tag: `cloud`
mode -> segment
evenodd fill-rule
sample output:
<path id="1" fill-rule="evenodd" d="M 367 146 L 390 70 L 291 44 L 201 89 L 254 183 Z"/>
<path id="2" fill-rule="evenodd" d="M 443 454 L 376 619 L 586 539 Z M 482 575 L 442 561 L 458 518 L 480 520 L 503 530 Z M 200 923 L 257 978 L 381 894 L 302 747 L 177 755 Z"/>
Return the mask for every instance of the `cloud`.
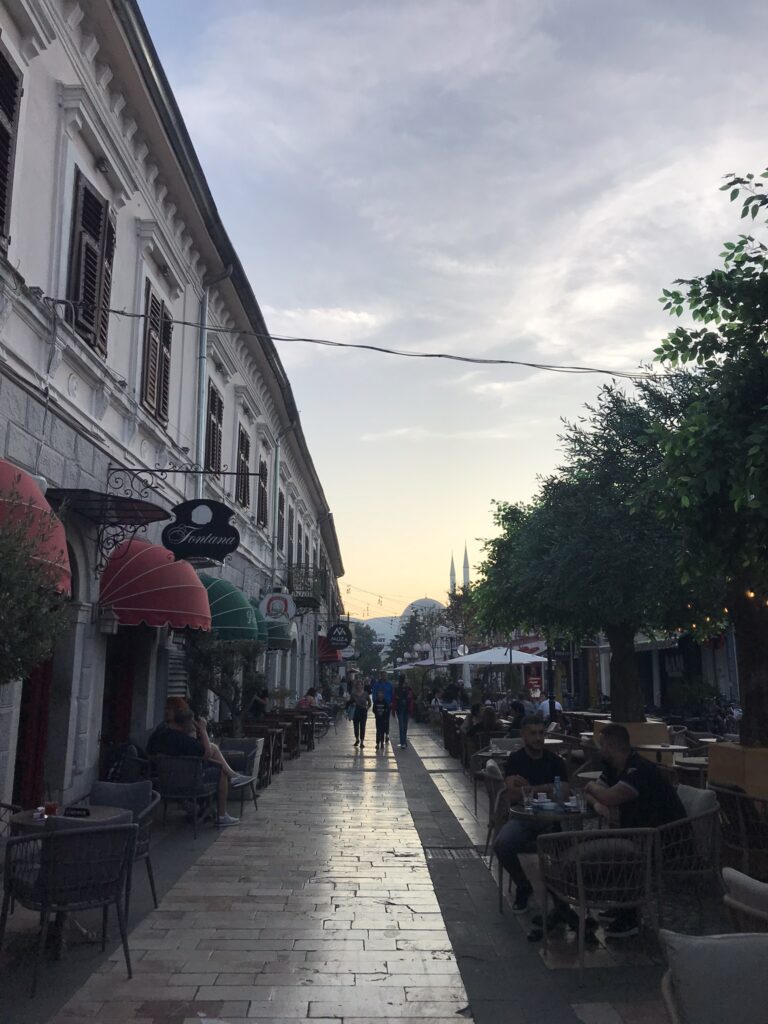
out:
<path id="1" fill-rule="evenodd" d="M 491 428 L 473 430 L 445 431 L 420 427 L 397 427 L 373 433 L 364 433 L 359 440 L 366 442 L 374 442 L 398 440 L 423 441 L 505 441 L 521 436 L 521 431 L 517 428 Z"/>

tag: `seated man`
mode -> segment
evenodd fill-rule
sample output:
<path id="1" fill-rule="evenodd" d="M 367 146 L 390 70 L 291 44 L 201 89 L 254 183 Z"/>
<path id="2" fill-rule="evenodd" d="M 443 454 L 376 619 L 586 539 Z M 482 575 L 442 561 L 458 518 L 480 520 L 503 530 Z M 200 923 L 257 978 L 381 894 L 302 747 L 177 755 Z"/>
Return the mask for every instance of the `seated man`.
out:
<path id="1" fill-rule="evenodd" d="M 613 809 L 617 809 L 620 828 L 652 828 L 685 818 L 686 812 L 674 788 L 657 766 L 632 749 L 627 728 L 612 722 L 599 733 L 598 742 L 605 765 L 600 781 L 588 783 L 585 790 L 598 812 L 608 817 Z M 617 912 L 612 923 L 606 930 L 606 937 L 622 938 L 637 934 L 639 929 L 637 910 Z"/>
<path id="2" fill-rule="evenodd" d="M 239 819 L 231 816 L 227 813 L 227 802 L 230 784 L 243 784 L 247 780 L 236 773 L 227 763 L 218 747 L 211 743 L 207 730 L 207 721 L 203 718 L 195 720 L 191 709 L 175 711 L 165 730 L 157 734 L 153 752 L 158 755 L 203 757 L 212 764 L 212 768 L 204 769 L 206 781 L 213 781 L 213 771 L 218 779 L 217 804 L 218 808 L 217 824 L 221 827 L 239 824 Z M 194 728 L 196 736 L 190 734 Z"/>
<path id="3" fill-rule="evenodd" d="M 523 803 L 523 787 L 535 787 L 538 792 L 553 792 L 556 777 L 565 783 L 568 776 L 565 761 L 545 748 L 545 726 L 542 718 L 538 715 L 524 717 L 521 724 L 522 748 L 511 753 L 507 759 L 505 771 L 505 783 L 512 803 Z M 514 820 L 507 823 L 499 832 L 494 847 L 499 862 L 510 875 L 516 886 L 515 913 L 526 913 L 532 887 L 521 866 L 518 855 L 535 840 L 538 835 L 552 828 L 550 823 Z"/>

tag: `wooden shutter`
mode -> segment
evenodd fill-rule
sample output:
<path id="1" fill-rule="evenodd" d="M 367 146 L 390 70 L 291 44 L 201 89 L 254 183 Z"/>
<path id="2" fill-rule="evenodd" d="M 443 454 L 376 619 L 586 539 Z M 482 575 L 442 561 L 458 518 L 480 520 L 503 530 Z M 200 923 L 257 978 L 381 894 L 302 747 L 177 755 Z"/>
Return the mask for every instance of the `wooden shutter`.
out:
<path id="1" fill-rule="evenodd" d="M 238 433 L 237 469 L 236 486 L 236 499 L 240 505 L 247 508 L 250 504 L 250 441 L 245 430 L 240 425 Z"/>
<path id="2" fill-rule="evenodd" d="M 288 533 L 287 556 L 287 562 L 289 566 L 293 564 L 294 556 L 294 511 L 293 507 L 289 507 L 288 512 Z"/>
<path id="3" fill-rule="evenodd" d="M 0 48 L 0 247 L 6 249 L 9 241 L 11 201 L 20 98 L 22 94 L 22 81 L 21 74 L 4 49 Z"/>
<path id="4" fill-rule="evenodd" d="M 159 356 L 161 343 L 160 338 L 163 310 L 162 303 L 147 280 L 146 285 L 145 320 L 145 327 L 143 361 L 142 390 L 141 400 L 144 407 L 155 416 L 157 410 L 159 387 Z"/>
<path id="5" fill-rule="evenodd" d="M 78 170 L 76 174 L 68 297 L 75 303 L 74 326 L 88 343 L 105 354 L 107 350 L 112 277 L 116 239 L 116 221 L 107 204 Z"/>
<path id="6" fill-rule="evenodd" d="M 266 527 L 268 524 L 268 498 L 267 494 L 268 486 L 268 468 L 266 460 L 260 458 L 259 465 L 258 492 L 257 513 L 257 522 L 262 526 Z"/>
<path id="7" fill-rule="evenodd" d="M 302 565 L 303 545 L 303 529 L 300 522 L 297 526 L 297 540 L 296 565 Z"/>
<path id="8" fill-rule="evenodd" d="M 278 512 L 277 535 L 277 543 L 279 551 L 283 551 L 285 543 L 285 494 L 281 490 L 278 497 Z"/>
<path id="9" fill-rule="evenodd" d="M 163 305 L 158 364 L 158 393 L 157 418 L 165 424 L 168 420 L 169 412 L 171 358 L 171 345 L 173 329 L 173 321 L 164 303 Z"/>
<path id="10" fill-rule="evenodd" d="M 205 464 L 206 469 L 218 474 L 221 470 L 222 442 L 223 400 L 213 384 L 209 382 L 208 401 L 208 411 L 206 427 L 206 441 Z"/>
<path id="11" fill-rule="evenodd" d="M 106 355 L 107 349 L 110 315 L 109 311 L 110 305 L 114 257 L 116 241 L 116 223 L 113 213 L 107 209 L 107 216 L 102 263 L 101 284 L 98 303 L 96 342 L 97 348 Z"/>

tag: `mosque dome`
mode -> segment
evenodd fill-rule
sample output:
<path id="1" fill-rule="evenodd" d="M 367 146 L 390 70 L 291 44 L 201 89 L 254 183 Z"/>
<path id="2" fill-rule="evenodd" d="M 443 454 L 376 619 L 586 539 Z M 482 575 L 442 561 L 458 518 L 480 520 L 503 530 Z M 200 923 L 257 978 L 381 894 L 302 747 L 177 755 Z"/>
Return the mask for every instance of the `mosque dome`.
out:
<path id="1" fill-rule="evenodd" d="M 417 612 L 418 614 L 422 614 L 428 611 L 442 611 L 445 607 L 442 603 L 434 599 L 426 598 L 416 600 L 410 603 L 404 610 L 401 617 L 401 622 L 405 623 L 409 619 L 413 612 Z"/>

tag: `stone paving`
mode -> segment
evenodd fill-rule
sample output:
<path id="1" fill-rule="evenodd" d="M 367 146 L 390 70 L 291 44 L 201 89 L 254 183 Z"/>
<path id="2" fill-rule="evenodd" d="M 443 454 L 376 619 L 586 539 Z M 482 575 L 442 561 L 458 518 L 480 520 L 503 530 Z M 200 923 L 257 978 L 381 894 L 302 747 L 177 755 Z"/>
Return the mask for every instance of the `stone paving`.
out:
<path id="1" fill-rule="evenodd" d="M 482 1024 L 660 1024 L 667 1021 L 659 997 L 660 964 L 642 950 L 620 955 L 603 949 L 594 956 L 581 987 L 568 940 L 545 962 L 538 946 L 526 942 L 526 924 L 509 913 L 498 915 L 496 883 L 475 846 L 484 842 L 484 799 L 474 817 L 471 784 L 426 729 L 413 728 L 413 746 L 406 751 L 353 750 L 351 727 L 344 721 L 312 752 L 289 764 L 260 798 L 259 811 L 224 833 L 181 877 L 160 903 L 130 934 L 135 978 L 127 981 L 121 951 L 116 951 L 49 1023 L 177 1024 L 315 1021 L 341 1024 L 442 1024 L 462 1018 Z"/>

